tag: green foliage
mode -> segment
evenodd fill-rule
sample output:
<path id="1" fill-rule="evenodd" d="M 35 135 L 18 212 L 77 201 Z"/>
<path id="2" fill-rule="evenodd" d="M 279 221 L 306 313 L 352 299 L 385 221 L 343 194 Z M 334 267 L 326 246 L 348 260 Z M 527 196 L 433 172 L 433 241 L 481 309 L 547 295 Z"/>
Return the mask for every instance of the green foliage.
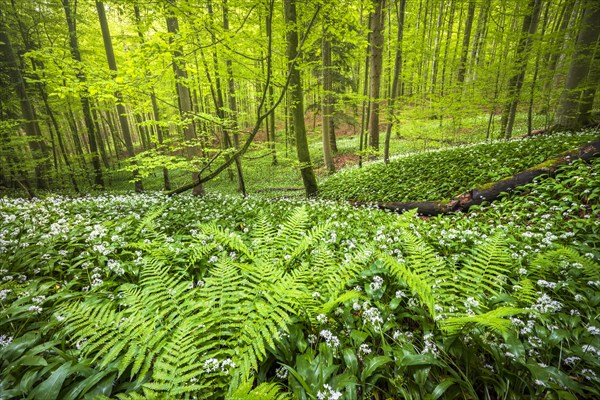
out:
<path id="1" fill-rule="evenodd" d="M 497 205 L 483 206 L 468 214 L 421 220 L 412 212 L 400 216 L 371 209 L 319 201 L 268 200 L 222 196 L 168 198 L 160 195 L 108 195 L 81 198 L 51 197 L 34 201 L 0 199 L 0 332 L 0 382 L 2 394 L 10 398 L 190 398 L 309 398 L 341 396 L 348 399 L 383 398 L 481 398 L 489 396 L 512 398 L 553 396 L 597 398 L 598 351 L 600 338 L 597 251 L 591 247 L 597 238 L 596 212 L 597 160 L 587 164 L 579 161 L 561 169 L 555 178 L 544 178 L 502 198 Z"/>
<path id="2" fill-rule="evenodd" d="M 342 170 L 323 182 L 320 187 L 320 196 L 329 199 L 355 200 L 368 202 L 385 201 L 417 201 L 449 199 L 468 190 L 505 178 L 541 163 L 549 158 L 597 137 L 597 132 L 589 132 L 573 135 L 565 134 L 480 144 L 404 156 L 391 160 L 387 166 L 381 162 L 372 163 L 360 169 L 355 168 Z"/>

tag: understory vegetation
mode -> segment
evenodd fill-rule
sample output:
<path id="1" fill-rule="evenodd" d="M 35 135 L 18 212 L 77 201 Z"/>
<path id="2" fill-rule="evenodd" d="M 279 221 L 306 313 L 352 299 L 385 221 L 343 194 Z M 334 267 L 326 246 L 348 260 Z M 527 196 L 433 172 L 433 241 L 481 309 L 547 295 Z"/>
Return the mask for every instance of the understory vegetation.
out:
<path id="1" fill-rule="evenodd" d="M 401 215 L 329 201 L 272 200 L 221 195 L 168 197 L 158 194 L 98 195 L 75 198 L 53 195 L 43 199 L 0 199 L 0 392 L 2 398 L 67 399 L 112 397 L 122 399 L 149 398 L 315 399 L 528 398 L 597 398 L 600 394 L 599 248 L 600 242 L 600 164 L 596 158 L 589 163 L 576 161 L 562 167 L 554 177 L 542 177 L 493 203 L 475 207 L 468 213 L 421 219 L 413 211 Z M 485 155 L 476 145 L 467 151 L 499 177 L 511 173 L 492 166 L 504 164 L 525 168 L 580 142 L 585 136 L 563 136 L 553 146 L 545 139 L 485 145 Z M 409 163 L 423 169 L 434 164 L 428 185 L 415 180 L 411 192 L 424 193 L 450 178 L 450 158 L 465 160 L 460 172 L 476 170 L 458 150 L 415 156 Z M 463 189 L 457 183 L 430 196 L 444 197 Z"/>
<path id="2" fill-rule="evenodd" d="M 468 146 L 449 148 L 414 154 L 403 155 L 391 160 L 387 165 L 380 161 L 372 163 L 364 168 L 351 168 L 343 170 L 324 181 L 320 188 L 320 196 L 330 199 L 354 200 L 367 202 L 386 201 L 406 201 L 445 200 L 481 185 L 488 184 L 535 166 L 560 153 L 574 148 L 598 137 L 598 132 L 593 130 L 574 134 L 565 133 L 560 135 L 542 136 L 505 141 L 472 144 Z"/>

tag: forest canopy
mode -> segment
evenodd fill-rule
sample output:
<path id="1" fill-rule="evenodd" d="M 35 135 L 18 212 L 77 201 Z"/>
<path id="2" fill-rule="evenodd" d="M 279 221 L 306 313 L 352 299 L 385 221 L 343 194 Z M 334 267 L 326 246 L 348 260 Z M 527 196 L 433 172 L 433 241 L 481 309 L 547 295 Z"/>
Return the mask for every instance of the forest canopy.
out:
<path id="1" fill-rule="evenodd" d="M 85 191 L 131 180 L 136 191 L 143 191 L 146 176 L 162 171 L 164 189 L 204 191 L 202 185 L 227 170 L 233 179 L 234 169 L 239 192 L 245 193 L 244 166 L 248 151 L 271 157 L 276 164 L 278 154 L 292 152 L 307 195 L 315 195 L 318 189 L 314 171 L 318 158 L 329 173 L 335 169 L 336 137 L 352 131 L 354 152 L 360 159 L 381 156 L 387 161 L 391 147 L 413 130 L 410 123 L 434 121 L 460 140 L 504 139 L 541 129 L 576 129 L 593 124 L 593 113 L 600 76 L 598 43 L 600 11 L 596 1 L 580 1 L 368 0 L 358 1 L 232 0 L 198 1 L 164 0 L 150 3 L 132 0 L 95 1 L 83 0 L 2 0 L 0 19 L 1 64 L 0 79 L 3 88 L 0 100 L 0 186 L 28 191 L 31 196 L 36 189 L 63 189 Z M 320 142 L 318 150 L 309 148 L 312 142 Z"/>

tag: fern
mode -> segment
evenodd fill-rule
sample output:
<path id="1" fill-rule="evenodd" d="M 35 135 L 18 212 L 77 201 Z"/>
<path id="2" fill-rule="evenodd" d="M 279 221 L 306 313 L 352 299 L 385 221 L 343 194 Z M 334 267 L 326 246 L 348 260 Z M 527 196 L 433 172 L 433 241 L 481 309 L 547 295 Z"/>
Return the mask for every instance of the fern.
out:
<path id="1" fill-rule="evenodd" d="M 532 261 L 531 275 L 539 279 L 546 279 L 552 276 L 556 276 L 564 272 L 572 276 L 583 276 L 588 280 L 595 281 L 600 280 L 600 266 L 595 262 L 586 257 L 580 255 L 576 250 L 562 246 L 557 247 L 559 248 L 541 254 Z"/>
<path id="2" fill-rule="evenodd" d="M 237 390 L 227 397 L 228 400 L 284 400 L 289 398 L 288 394 L 280 392 L 281 388 L 277 384 L 271 383 L 263 383 L 254 388 L 251 381 L 248 381 L 241 384 L 237 389 Z"/>
<path id="3" fill-rule="evenodd" d="M 536 288 L 531 280 L 526 278 L 522 278 L 518 283 L 518 288 L 513 294 L 516 299 L 520 302 L 525 304 L 530 305 L 534 303 L 538 297 L 537 289 Z"/>
<path id="4" fill-rule="evenodd" d="M 454 334 L 469 326 L 481 326 L 505 333 L 512 324 L 506 317 L 522 312 L 519 308 L 501 306 L 487 312 L 471 315 L 465 315 L 465 300 L 471 297 L 483 300 L 502 291 L 504 281 L 502 277 L 509 273 L 510 259 L 504 241 L 500 236 L 496 236 L 487 242 L 474 248 L 471 255 L 463 265 L 458 268 L 448 265 L 421 239 L 411 233 L 403 232 L 403 248 L 405 255 L 402 261 L 385 254 L 380 254 L 380 258 L 390 273 L 406 285 L 418 297 L 429 313 L 431 319 L 437 322 L 438 326 L 448 334 Z M 452 308 L 459 310 L 444 316 L 437 316 L 436 306 L 447 309 Z M 481 303 L 480 310 L 486 310 L 486 305 Z"/>
<path id="5" fill-rule="evenodd" d="M 508 333 L 512 325 L 511 321 L 505 318 L 508 317 L 525 312 L 523 309 L 511 307 L 500 307 L 482 314 L 456 317 L 450 317 L 438 323 L 438 325 L 446 334 L 450 335 L 457 334 L 466 327 L 474 326 L 485 327 L 494 330 L 502 334 Z"/>
<path id="6" fill-rule="evenodd" d="M 512 261 L 507 251 L 505 243 L 500 235 L 496 235 L 489 240 L 473 249 L 471 256 L 459 272 L 460 281 L 459 288 L 463 297 L 473 297 L 499 294 L 503 290 L 504 279 L 509 273 L 509 269 Z"/>

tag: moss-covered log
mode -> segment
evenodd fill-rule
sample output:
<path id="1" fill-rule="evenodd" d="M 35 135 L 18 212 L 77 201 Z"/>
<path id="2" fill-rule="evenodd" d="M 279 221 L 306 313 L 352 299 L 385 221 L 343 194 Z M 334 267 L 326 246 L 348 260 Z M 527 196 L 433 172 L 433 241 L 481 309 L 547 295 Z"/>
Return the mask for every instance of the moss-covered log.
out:
<path id="1" fill-rule="evenodd" d="M 482 204 L 484 202 L 491 202 L 499 198 L 502 193 L 513 191 L 516 187 L 530 183 L 537 177 L 543 175 L 552 176 L 557 170 L 561 166 L 578 159 L 588 160 L 600 154 L 600 139 L 580 146 L 578 149 L 565 152 L 538 165 L 509 177 L 461 194 L 448 201 L 395 202 L 368 202 L 350 201 L 352 205 L 361 206 L 367 205 L 397 212 L 405 212 L 416 208 L 419 215 L 432 216 L 449 213 L 468 211 L 470 207 Z"/>

